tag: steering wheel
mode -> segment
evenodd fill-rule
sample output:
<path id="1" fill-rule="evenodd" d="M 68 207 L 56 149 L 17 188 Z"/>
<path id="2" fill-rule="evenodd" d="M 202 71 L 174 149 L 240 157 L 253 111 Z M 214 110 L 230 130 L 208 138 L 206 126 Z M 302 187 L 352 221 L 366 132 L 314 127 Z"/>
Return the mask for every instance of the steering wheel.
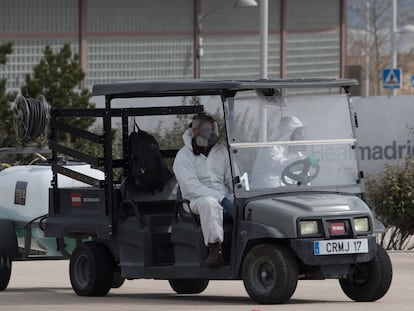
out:
<path id="1" fill-rule="evenodd" d="M 307 157 L 302 159 L 295 161 L 284 168 L 281 175 L 281 181 L 286 185 L 300 185 L 307 184 L 311 181 L 316 178 L 319 172 L 320 168 L 319 164 L 316 159 Z"/>

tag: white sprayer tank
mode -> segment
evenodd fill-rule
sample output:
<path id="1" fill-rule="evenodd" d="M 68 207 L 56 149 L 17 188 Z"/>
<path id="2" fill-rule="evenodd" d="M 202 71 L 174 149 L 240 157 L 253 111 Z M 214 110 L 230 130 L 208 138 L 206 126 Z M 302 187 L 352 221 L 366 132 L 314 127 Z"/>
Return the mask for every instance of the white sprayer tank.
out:
<path id="1" fill-rule="evenodd" d="M 49 238 L 45 238 L 43 230 L 39 226 L 39 222 L 43 216 L 48 214 L 49 208 L 49 189 L 51 188 L 52 172 L 50 165 L 24 165 L 20 166 L 13 166 L 0 171 L 0 219 L 7 219 L 14 222 L 17 234 L 19 247 L 24 247 L 24 239 L 21 232 L 22 228 L 30 227 L 32 236 L 31 249 L 39 250 L 45 253 L 46 256 L 56 256 L 60 255 L 56 245 L 56 239 Z M 68 166 L 70 169 L 100 180 L 104 180 L 104 172 L 92 168 L 87 164 L 74 164 Z M 59 187 L 89 187 L 89 185 L 59 174 L 58 179 Z"/>

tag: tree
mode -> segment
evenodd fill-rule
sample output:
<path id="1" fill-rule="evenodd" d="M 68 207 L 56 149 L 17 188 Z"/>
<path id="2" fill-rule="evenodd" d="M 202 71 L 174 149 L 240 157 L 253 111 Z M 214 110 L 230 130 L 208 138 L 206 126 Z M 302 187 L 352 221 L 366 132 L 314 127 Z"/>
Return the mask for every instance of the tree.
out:
<path id="1" fill-rule="evenodd" d="M 391 0 L 369 0 L 365 1 L 355 0 L 349 0 L 350 18 L 348 24 L 348 55 L 347 64 L 351 65 L 356 64 L 360 65 L 365 63 L 364 58 L 367 52 L 369 56 L 369 66 L 363 66 L 363 71 L 368 71 L 370 86 L 369 95 L 380 95 L 383 93 L 382 84 L 382 69 L 390 67 L 390 44 L 391 14 Z M 397 28 L 405 24 L 414 24 L 413 5 L 412 0 L 398 0 L 398 23 Z M 398 62 L 397 67 L 403 68 L 403 72 L 410 72 L 410 61 L 406 61 L 407 57 L 397 57 Z M 412 60 L 412 53 L 408 53 L 411 58 L 407 58 Z"/>
<path id="2" fill-rule="evenodd" d="M 91 95 L 88 89 L 83 89 L 79 92 L 75 91 L 83 79 L 85 75 L 80 65 L 78 53 L 73 55 L 69 44 L 67 42 L 58 53 L 54 53 L 50 46 L 45 46 L 44 56 L 34 68 L 33 74 L 27 74 L 25 78 L 25 84 L 21 89 L 22 95 L 26 97 L 38 98 L 42 94 L 52 108 L 95 108 L 94 104 L 89 102 Z M 71 118 L 67 120 L 67 123 L 75 127 L 83 129 L 87 129 L 95 122 L 95 118 L 89 118 L 84 117 L 80 118 Z M 67 141 L 77 147 L 81 143 L 74 138 L 66 136 Z"/>
<path id="3" fill-rule="evenodd" d="M 193 115 L 177 115 L 177 120 L 173 124 L 172 128 L 168 127 L 169 128 L 164 127 L 163 121 L 160 121 L 154 131 L 151 133 L 157 140 L 162 149 L 168 149 L 175 148 L 182 145 L 183 141 L 182 137 L 192 120 Z M 226 131 L 225 132 L 223 115 L 220 112 L 219 107 L 216 112 L 212 116 L 217 122 L 219 130 L 219 142 L 223 142 L 221 141 L 224 140 Z M 201 105 L 200 98 L 196 97 L 185 97 L 182 104 L 185 106 L 188 105 Z"/>
<path id="4" fill-rule="evenodd" d="M 13 112 L 10 104 L 16 96 L 16 93 L 6 92 L 6 79 L 0 79 L 0 119 L 2 120 L 0 123 L 0 147 L 8 147 L 15 146 L 16 141 L 15 140 L 13 128 Z M 7 61 L 7 55 L 11 54 L 13 50 L 13 43 L 9 42 L 0 46 L 0 64 L 5 65 Z"/>

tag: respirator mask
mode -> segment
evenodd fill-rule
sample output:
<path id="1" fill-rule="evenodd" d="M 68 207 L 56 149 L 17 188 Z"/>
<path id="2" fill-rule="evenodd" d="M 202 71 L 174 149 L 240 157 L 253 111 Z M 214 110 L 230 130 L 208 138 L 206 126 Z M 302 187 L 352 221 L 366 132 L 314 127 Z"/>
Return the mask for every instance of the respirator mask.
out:
<path id="1" fill-rule="evenodd" d="M 306 135 L 306 128 L 302 126 L 301 127 L 297 127 L 291 135 L 290 137 L 290 141 L 300 141 L 305 139 Z M 301 144 L 297 145 L 293 145 L 289 146 L 289 153 L 302 153 L 306 152 L 306 145 L 302 145 Z"/>
<path id="2" fill-rule="evenodd" d="M 195 120 L 193 123 L 193 131 L 195 139 L 195 144 L 199 147 L 205 148 L 214 146 L 218 140 L 218 135 L 219 135 L 217 122 L 208 120 Z"/>

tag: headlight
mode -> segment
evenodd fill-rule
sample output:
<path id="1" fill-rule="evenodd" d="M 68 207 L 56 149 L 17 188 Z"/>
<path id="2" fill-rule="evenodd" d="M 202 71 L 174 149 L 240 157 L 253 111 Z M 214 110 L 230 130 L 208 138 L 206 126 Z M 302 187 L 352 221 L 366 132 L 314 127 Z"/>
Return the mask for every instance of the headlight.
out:
<path id="1" fill-rule="evenodd" d="M 357 232 L 365 232 L 369 231 L 369 221 L 367 217 L 362 217 L 364 218 L 355 218 L 353 222 L 354 224 L 354 230 Z"/>
<path id="2" fill-rule="evenodd" d="M 318 221 L 314 220 L 303 220 L 299 222 L 300 230 L 300 234 L 303 235 L 307 235 L 318 234 L 319 232 L 319 230 Z"/>

